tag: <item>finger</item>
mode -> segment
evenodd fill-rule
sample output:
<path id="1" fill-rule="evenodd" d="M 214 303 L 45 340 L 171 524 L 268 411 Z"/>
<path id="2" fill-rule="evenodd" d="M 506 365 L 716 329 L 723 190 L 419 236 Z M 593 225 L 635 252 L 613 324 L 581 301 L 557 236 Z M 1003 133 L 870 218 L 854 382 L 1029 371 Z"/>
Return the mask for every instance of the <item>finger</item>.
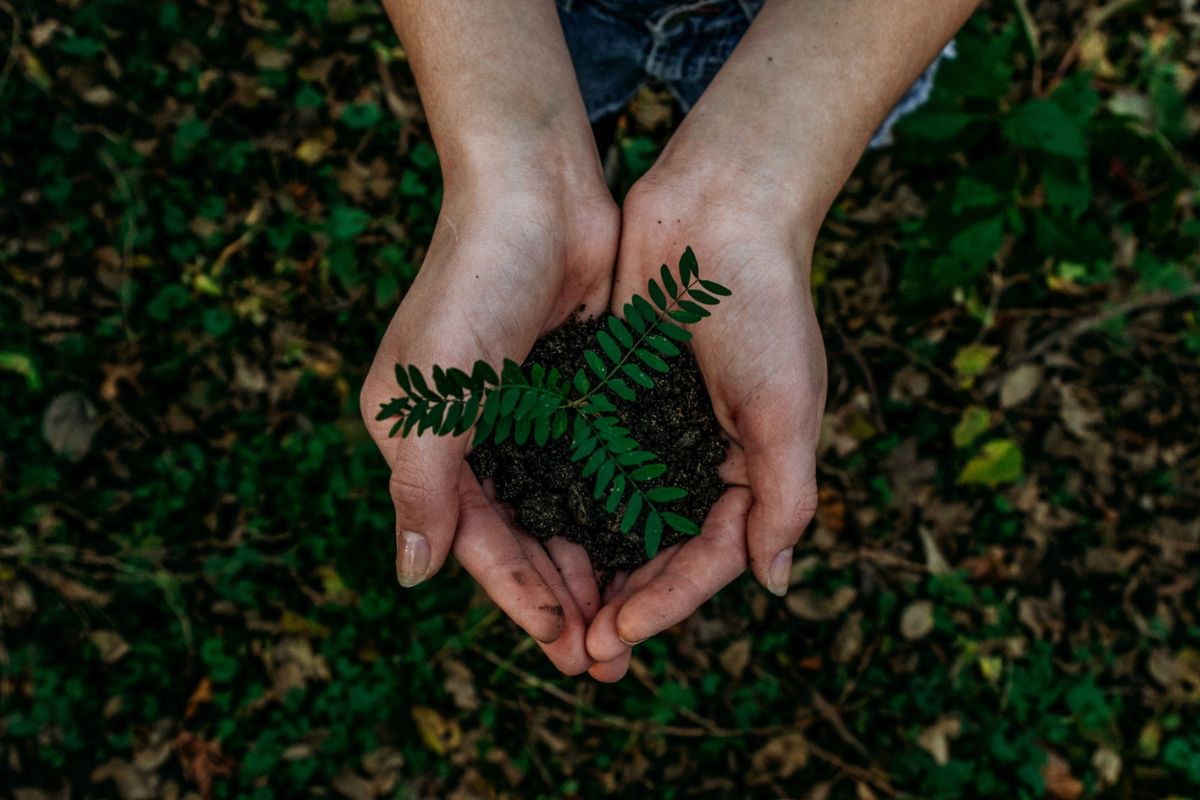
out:
<path id="1" fill-rule="evenodd" d="M 555 536 L 545 543 L 545 549 L 556 567 L 585 621 L 590 623 L 600 608 L 599 590 L 594 571 L 586 550 L 580 545 L 569 541 L 560 536 Z"/>
<path id="2" fill-rule="evenodd" d="M 735 442 L 729 441 L 726 447 L 726 459 L 718 466 L 718 474 L 724 484 L 728 486 L 749 486 L 745 453 L 742 447 Z"/>
<path id="3" fill-rule="evenodd" d="M 559 636 L 552 642 L 539 644 L 544 653 L 561 672 L 568 675 L 578 675 L 586 671 L 593 663 L 586 651 L 585 642 L 586 624 L 582 614 L 555 564 L 541 544 L 530 535 L 515 530 L 514 535 L 524 554 L 556 597 L 564 611 L 563 626 Z"/>
<path id="4" fill-rule="evenodd" d="M 785 438 L 776 437 L 759 447 L 751 440 L 747 442 L 745 455 L 746 473 L 753 498 L 747 522 L 747 549 L 753 574 L 772 593 L 783 597 L 789 588 L 793 549 L 817 510 L 818 492 L 815 471 L 816 434 L 798 427 Z"/>
<path id="5" fill-rule="evenodd" d="M 438 571 L 448 555 L 458 523 L 458 484 L 465 448 L 464 437 L 450 439 L 412 433 L 408 437 L 390 436 L 393 420 L 376 420 L 381 405 L 400 393 L 390 370 L 383 367 L 378 355 L 360 395 L 360 407 L 366 427 L 390 467 L 389 490 L 395 512 L 396 574 L 401 586 L 410 587 L 420 583 Z"/>
<path id="6" fill-rule="evenodd" d="M 625 601 L 617 614 L 616 626 L 619 639 L 629 643 L 638 643 L 689 617 L 695 610 L 745 570 L 747 559 L 745 547 L 746 516 L 751 502 L 750 492 L 743 488 L 728 488 L 710 510 L 699 535 L 684 543 L 676 555 L 659 574 Z"/>
<path id="7" fill-rule="evenodd" d="M 680 546 L 676 545 L 659 553 L 650 561 L 622 578 L 619 589 L 609 592 L 606 601 L 589 626 L 587 637 L 587 647 L 590 656 L 598 662 L 607 662 L 615 660 L 630 650 L 632 644 L 621 639 L 617 629 L 617 617 L 623 604 L 636 592 L 645 586 L 664 570 L 680 550 Z"/>
<path id="8" fill-rule="evenodd" d="M 518 625 L 536 640 L 543 643 L 554 642 L 564 630 L 565 609 L 525 553 L 507 524 L 501 519 L 481 492 L 474 474 L 464 465 L 459 483 L 460 502 L 459 525 L 453 548 L 456 559 L 475 579 L 494 602 Z"/>
<path id="9" fill-rule="evenodd" d="M 598 682 L 607 683 L 613 683 L 624 677 L 628 670 L 631 658 L 631 650 L 627 649 L 622 655 L 612 661 L 593 664 L 588 670 L 589 675 Z"/>

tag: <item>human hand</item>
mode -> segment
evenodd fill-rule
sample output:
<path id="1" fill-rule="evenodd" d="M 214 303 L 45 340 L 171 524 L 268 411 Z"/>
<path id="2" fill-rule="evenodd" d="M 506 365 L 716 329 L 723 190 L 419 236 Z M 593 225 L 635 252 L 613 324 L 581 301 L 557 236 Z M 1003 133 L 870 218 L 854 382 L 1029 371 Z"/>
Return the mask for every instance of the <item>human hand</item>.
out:
<path id="1" fill-rule="evenodd" d="M 381 405 L 396 396 L 395 364 L 413 364 L 425 372 L 434 364 L 469 369 L 478 358 L 498 365 L 505 357 L 521 361 L 537 338 L 577 312 L 598 313 L 607 305 L 618 240 L 619 214 L 604 186 L 597 163 L 594 178 L 580 184 L 504 173 L 447 181 L 447 196 L 422 268 L 387 329 L 359 397 L 364 422 L 392 471 L 389 487 L 396 511 L 396 569 L 399 582 L 408 588 L 435 574 L 450 552 L 518 625 L 538 641 L 553 663 L 567 674 L 578 674 L 591 665 L 584 646 L 585 627 L 599 607 L 598 590 L 584 549 L 557 537 L 544 546 L 519 530 L 484 491 L 465 459 L 470 437 L 388 436 L 392 422 L 376 420 Z"/>
<path id="2" fill-rule="evenodd" d="M 778 596 L 787 593 L 793 547 L 817 509 L 815 461 L 826 388 L 826 365 L 823 345 L 810 295 L 809 274 L 816 217 L 792 212 L 776 201 L 769 184 L 756 184 L 745 174 L 729 180 L 709 174 L 699 181 L 677 173 L 666 159 L 633 188 L 626 202 L 612 307 L 619 308 L 667 263 L 673 264 L 686 245 L 694 248 L 702 274 L 734 290 L 711 317 L 692 327 L 692 346 L 720 424 L 731 443 L 721 476 L 729 487 L 709 513 L 697 538 L 664 550 L 644 566 L 614 582 L 587 634 L 588 654 L 597 662 L 589 671 L 598 680 L 617 680 L 625 673 L 631 646 L 683 620 L 749 565 L 758 580 Z"/>

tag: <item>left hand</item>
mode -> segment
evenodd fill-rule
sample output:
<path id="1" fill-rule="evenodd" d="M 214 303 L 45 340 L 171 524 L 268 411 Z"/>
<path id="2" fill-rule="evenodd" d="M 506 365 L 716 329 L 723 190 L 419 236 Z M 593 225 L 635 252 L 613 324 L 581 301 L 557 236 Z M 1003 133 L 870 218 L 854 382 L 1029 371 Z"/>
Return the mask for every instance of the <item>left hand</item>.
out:
<path id="1" fill-rule="evenodd" d="M 778 596 L 787 593 L 793 548 L 817 509 L 816 453 L 826 393 L 826 360 L 810 292 L 809 271 L 816 226 L 803 217 L 782 213 L 769 185 L 756 185 L 746 175 L 727 182 L 709 176 L 695 182 L 658 166 L 631 190 L 623 211 L 623 228 L 612 307 L 618 309 L 667 263 L 673 269 L 686 245 L 697 254 L 701 275 L 724 284 L 734 291 L 705 319 L 692 326 L 692 345 L 718 420 L 729 441 L 729 456 L 721 471 L 728 488 L 709 513 L 697 538 L 667 549 L 630 575 L 620 577 L 587 632 L 588 654 L 597 662 L 588 672 L 598 680 L 613 681 L 625 674 L 631 646 L 683 620 L 749 566 L 759 581 Z"/>

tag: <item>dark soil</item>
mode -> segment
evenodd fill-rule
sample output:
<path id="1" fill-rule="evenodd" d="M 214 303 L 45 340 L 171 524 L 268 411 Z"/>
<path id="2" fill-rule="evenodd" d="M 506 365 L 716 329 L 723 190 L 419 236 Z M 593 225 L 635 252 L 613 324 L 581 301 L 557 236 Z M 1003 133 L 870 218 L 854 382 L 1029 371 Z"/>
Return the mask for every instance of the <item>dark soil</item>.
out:
<path id="1" fill-rule="evenodd" d="M 634 568 L 647 561 L 639 524 L 628 536 L 618 531 L 624 503 L 612 515 L 604 509 L 603 500 L 592 500 L 593 479 L 581 477 L 581 464 L 570 462 L 570 433 L 539 448 L 530 443 L 520 447 L 510 440 L 498 446 L 490 442 L 476 449 L 468 458 L 479 479 L 494 478 L 498 498 L 514 509 L 518 525 L 541 541 L 559 534 L 584 546 L 603 583 L 616 571 Z M 725 444 L 694 358 L 687 350 L 670 360 L 671 371 L 655 377 L 654 389 L 639 389 L 636 405 L 611 395 L 623 423 L 643 448 L 657 454 L 668 470 L 654 485 L 674 485 L 688 490 L 688 496 L 665 507 L 701 524 L 724 487 L 716 469 L 725 457 Z M 596 348 L 594 335 L 603 323 L 599 320 L 571 321 L 538 340 L 525 363 L 556 367 L 568 377 L 584 364 L 583 351 Z M 660 550 L 687 538 L 665 526 Z"/>

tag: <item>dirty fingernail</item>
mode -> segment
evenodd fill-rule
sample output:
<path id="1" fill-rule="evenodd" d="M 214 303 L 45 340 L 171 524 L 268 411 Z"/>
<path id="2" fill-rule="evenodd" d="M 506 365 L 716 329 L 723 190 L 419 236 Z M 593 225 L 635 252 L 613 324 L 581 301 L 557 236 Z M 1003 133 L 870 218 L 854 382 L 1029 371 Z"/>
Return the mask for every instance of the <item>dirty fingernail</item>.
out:
<path id="1" fill-rule="evenodd" d="M 399 584 L 405 587 L 412 587 L 426 579 L 430 565 L 431 551 L 427 538 L 421 533 L 406 530 L 396 533 L 396 571 Z"/>
<path id="2" fill-rule="evenodd" d="M 767 585 L 768 590 L 778 596 L 782 597 L 786 595 L 789 587 L 792 558 L 792 548 L 787 548 L 780 552 L 773 560 L 769 569 Z"/>
<path id="3" fill-rule="evenodd" d="M 630 647 L 640 644 L 645 641 L 646 641 L 648 637 L 644 637 L 640 639 L 633 641 L 627 641 L 623 636 L 618 635 L 618 637 L 623 644 Z"/>

